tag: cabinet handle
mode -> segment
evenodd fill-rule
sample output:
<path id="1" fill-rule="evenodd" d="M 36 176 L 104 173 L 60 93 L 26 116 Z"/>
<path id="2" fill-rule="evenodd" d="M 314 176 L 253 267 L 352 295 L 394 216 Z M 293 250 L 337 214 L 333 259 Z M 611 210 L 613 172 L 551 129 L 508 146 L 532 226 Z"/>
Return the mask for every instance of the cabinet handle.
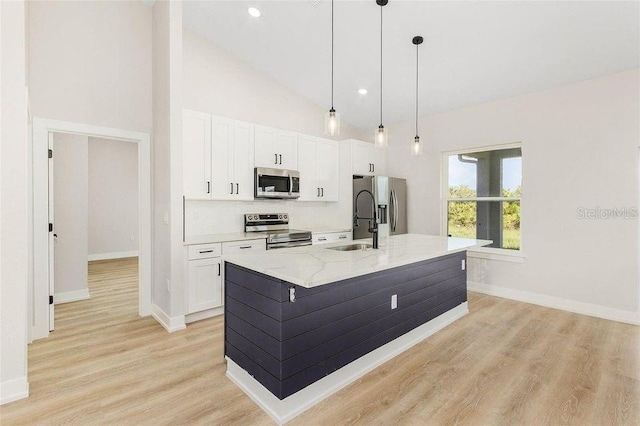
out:
<path id="1" fill-rule="evenodd" d="M 348 237 L 346 235 L 343 235 L 339 236 L 339 239 L 345 239 Z"/>
<path id="2" fill-rule="evenodd" d="M 221 263 L 218 263 L 218 276 L 221 276 Z"/>
<path id="3" fill-rule="evenodd" d="M 278 162 L 278 154 L 274 154 L 275 156 L 275 160 L 274 164 L 276 164 L 277 166 Z"/>
<path id="4" fill-rule="evenodd" d="M 238 248 L 240 249 L 248 249 L 252 247 L 251 245 L 247 246 L 242 246 Z"/>
<path id="5" fill-rule="evenodd" d="M 203 250 L 198 252 L 201 254 L 210 253 L 211 253 L 214 251 L 212 250 Z"/>
<path id="6" fill-rule="evenodd" d="M 279 163 L 281 166 L 282 162 L 282 156 L 283 155 L 279 154 L 279 161 L 280 159 Z"/>
<path id="7" fill-rule="evenodd" d="M 372 172 L 372 163 L 369 163 L 369 172 Z"/>
<path id="8" fill-rule="evenodd" d="M 375 172 L 375 165 L 376 164 L 372 163 L 372 172 Z"/>
<path id="9" fill-rule="evenodd" d="M 230 183 L 230 189 L 231 187 L 230 191 L 230 194 L 233 194 L 233 183 Z"/>
<path id="10" fill-rule="evenodd" d="M 236 194 L 239 194 L 239 183 L 236 183 Z"/>
<path id="11" fill-rule="evenodd" d="M 326 241 L 326 237 L 320 237 L 319 236 L 318 241 Z"/>
<path id="12" fill-rule="evenodd" d="M 321 188 L 321 197 L 324 197 L 324 188 Z"/>
<path id="13" fill-rule="evenodd" d="M 209 181 L 207 181 L 207 194 L 210 194 L 211 192 L 211 184 L 210 186 L 211 182 Z"/>
<path id="14" fill-rule="evenodd" d="M 317 197 L 320 197 L 320 188 L 317 188 Z"/>

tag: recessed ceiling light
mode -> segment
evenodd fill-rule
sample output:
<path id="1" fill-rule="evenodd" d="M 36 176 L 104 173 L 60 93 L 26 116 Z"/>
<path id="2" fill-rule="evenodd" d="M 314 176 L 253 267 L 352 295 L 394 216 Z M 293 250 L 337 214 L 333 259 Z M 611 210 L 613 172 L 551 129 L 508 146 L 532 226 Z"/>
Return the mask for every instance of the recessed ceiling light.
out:
<path id="1" fill-rule="evenodd" d="M 256 17 L 256 18 L 261 16 L 261 12 L 256 8 L 254 7 L 250 7 L 248 8 L 248 12 L 252 17 Z"/>
<path id="2" fill-rule="evenodd" d="M 361 88 L 363 89 L 359 89 L 358 92 L 358 93 L 362 95 L 366 95 L 368 93 L 367 89 Z"/>

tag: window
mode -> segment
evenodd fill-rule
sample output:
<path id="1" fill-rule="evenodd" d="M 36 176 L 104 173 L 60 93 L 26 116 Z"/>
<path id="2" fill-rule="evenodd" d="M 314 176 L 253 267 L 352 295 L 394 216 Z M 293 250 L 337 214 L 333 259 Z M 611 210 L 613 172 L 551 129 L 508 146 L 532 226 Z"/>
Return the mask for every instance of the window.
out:
<path id="1" fill-rule="evenodd" d="M 450 153 L 445 153 L 446 185 L 445 216 L 447 220 L 446 227 L 448 236 L 492 240 L 492 244 L 485 247 L 514 250 L 521 250 L 521 222 L 520 217 L 522 170 L 522 151 L 520 145 L 507 147 Z"/>

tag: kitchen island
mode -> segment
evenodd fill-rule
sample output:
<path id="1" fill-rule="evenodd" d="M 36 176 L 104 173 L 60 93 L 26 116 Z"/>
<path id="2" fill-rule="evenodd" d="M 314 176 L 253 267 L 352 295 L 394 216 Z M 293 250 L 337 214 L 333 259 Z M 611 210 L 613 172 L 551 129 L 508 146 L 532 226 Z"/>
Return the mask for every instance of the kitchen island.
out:
<path id="1" fill-rule="evenodd" d="M 379 249 L 357 249 L 371 240 L 356 240 L 351 247 L 357 250 L 344 250 L 345 243 L 302 247 L 225 257 L 225 354 L 227 361 L 227 376 L 242 389 L 278 423 L 284 423 L 392 357 L 407 349 L 467 313 L 466 276 L 466 249 L 487 244 L 491 241 L 411 234 L 381 238 Z"/>

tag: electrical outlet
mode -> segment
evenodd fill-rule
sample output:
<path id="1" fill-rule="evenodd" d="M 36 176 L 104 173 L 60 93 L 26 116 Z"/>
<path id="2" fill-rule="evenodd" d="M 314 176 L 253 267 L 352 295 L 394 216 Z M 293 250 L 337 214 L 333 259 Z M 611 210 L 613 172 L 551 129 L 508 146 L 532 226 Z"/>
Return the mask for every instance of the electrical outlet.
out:
<path id="1" fill-rule="evenodd" d="M 134 235 L 130 235 L 130 241 L 133 242 L 135 241 L 135 237 Z"/>
<path id="2" fill-rule="evenodd" d="M 171 292 L 171 288 L 170 279 L 167 278 L 166 281 L 167 291 L 170 292 Z"/>
<path id="3" fill-rule="evenodd" d="M 396 309 L 397 307 L 397 294 L 395 294 L 391 296 L 391 309 Z"/>
<path id="4" fill-rule="evenodd" d="M 163 220 L 165 224 L 169 224 L 169 214 L 168 212 L 164 212 L 163 219 Z"/>

